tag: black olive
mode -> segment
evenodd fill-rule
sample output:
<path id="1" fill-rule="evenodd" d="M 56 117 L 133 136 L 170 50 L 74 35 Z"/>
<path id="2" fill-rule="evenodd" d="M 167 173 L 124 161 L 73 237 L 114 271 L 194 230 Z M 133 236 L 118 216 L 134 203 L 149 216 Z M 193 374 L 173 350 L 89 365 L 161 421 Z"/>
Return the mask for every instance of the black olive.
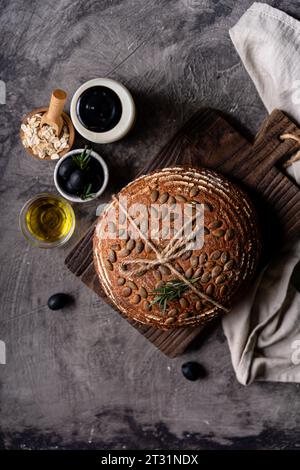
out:
<path id="1" fill-rule="evenodd" d="M 72 195 L 77 195 L 77 189 L 76 191 L 70 183 L 68 179 L 67 181 L 63 181 L 61 184 L 62 188 L 63 189 L 68 193 Z"/>
<path id="2" fill-rule="evenodd" d="M 83 171 L 79 169 L 75 169 L 70 175 L 68 181 L 69 184 L 74 190 L 79 192 L 83 190 L 86 183 L 86 175 Z"/>
<path id="3" fill-rule="evenodd" d="M 182 365 L 182 373 L 186 379 L 193 381 L 197 380 L 197 379 L 205 377 L 206 373 L 204 369 L 199 363 L 195 362 L 187 362 Z"/>
<path id="4" fill-rule="evenodd" d="M 62 293 L 58 293 L 53 295 L 48 299 L 48 307 L 52 310 L 57 310 L 61 309 L 72 302 L 73 299 L 72 298 L 70 295 Z"/>
<path id="5" fill-rule="evenodd" d="M 73 171 L 76 169 L 76 165 L 73 161 L 71 157 L 67 158 L 60 164 L 58 171 L 58 174 L 61 178 L 66 179 L 68 179 Z"/>

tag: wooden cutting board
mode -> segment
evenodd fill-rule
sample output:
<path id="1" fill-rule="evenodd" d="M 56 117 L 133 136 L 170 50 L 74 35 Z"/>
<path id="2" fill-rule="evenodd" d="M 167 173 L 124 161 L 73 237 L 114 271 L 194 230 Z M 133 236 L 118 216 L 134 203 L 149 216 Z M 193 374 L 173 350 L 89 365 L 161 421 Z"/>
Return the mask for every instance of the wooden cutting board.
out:
<path id="1" fill-rule="evenodd" d="M 300 134 L 299 128 L 281 111 L 275 110 L 263 123 L 257 135 L 252 143 L 240 134 L 219 112 L 209 109 L 203 109 L 194 115 L 146 166 L 139 174 L 146 174 L 155 169 L 185 164 L 197 167 L 202 166 L 219 171 L 236 181 L 249 192 L 259 212 L 265 249 L 262 263 L 278 252 L 282 245 L 300 234 L 300 192 L 297 186 L 282 173 L 282 163 L 298 150 L 298 144 L 292 140 L 281 141 L 280 136 L 284 133 Z M 94 227 L 93 225 L 83 238 L 79 241 L 66 258 L 65 262 L 68 268 L 96 293 L 109 303 L 101 287 L 93 265 L 92 242 Z M 175 357 L 182 353 L 204 327 L 188 328 L 164 331 L 125 319 L 158 348 L 169 357 Z M 118 313 L 123 315 L 113 306 Z"/>

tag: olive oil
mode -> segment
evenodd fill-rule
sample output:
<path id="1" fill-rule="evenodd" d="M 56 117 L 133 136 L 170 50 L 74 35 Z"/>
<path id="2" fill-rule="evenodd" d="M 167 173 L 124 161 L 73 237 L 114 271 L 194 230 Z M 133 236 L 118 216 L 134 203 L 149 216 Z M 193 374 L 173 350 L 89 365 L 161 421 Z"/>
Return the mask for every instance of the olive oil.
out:
<path id="1" fill-rule="evenodd" d="M 74 213 L 69 203 L 63 200 L 62 198 L 51 195 L 42 195 L 34 199 L 28 207 L 25 214 L 25 221 L 26 227 L 31 236 L 38 241 L 49 244 L 54 243 L 66 238 L 70 232 L 70 231 L 74 229 Z"/>

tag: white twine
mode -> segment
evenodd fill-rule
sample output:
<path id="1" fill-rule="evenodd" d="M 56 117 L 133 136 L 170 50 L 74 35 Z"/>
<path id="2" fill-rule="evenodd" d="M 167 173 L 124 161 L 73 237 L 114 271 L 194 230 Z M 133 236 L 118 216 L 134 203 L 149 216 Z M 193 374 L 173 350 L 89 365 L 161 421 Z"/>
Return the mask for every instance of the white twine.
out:
<path id="1" fill-rule="evenodd" d="M 283 163 L 283 167 L 287 168 L 300 159 L 300 150 L 298 151 L 297 151 L 295 155 L 293 155 L 290 159 Z M 300 146 L 300 137 L 293 134 L 287 133 L 285 134 L 283 134 L 280 136 L 281 140 L 286 140 L 290 139 L 296 141 Z"/>

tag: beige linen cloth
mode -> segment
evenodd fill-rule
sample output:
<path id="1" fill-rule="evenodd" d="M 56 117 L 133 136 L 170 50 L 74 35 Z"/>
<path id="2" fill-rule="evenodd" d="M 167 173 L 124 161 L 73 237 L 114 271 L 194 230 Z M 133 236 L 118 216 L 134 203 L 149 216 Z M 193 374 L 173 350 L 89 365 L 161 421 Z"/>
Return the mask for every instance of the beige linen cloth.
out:
<path id="1" fill-rule="evenodd" d="M 246 297 L 235 306 L 233 312 L 223 317 L 223 328 L 228 341 L 233 365 L 238 381 L 245 386 L 256 380 L 267 381 L 300 382 L 300 294 L 290 283 L 291 275 L 300 258 L 300 240 L 289 247 L 285 247 L 282 252 L 266 267 Z M 230 31 L 232 41 L 261 98 L 270 113 L 275 107 L 285 111 L 300 125 L 300 23 L 286 14 L 263 3 L 254 3 Z M 300 160 L 290 167 L 289 172 L 296 182 L 300 185 Z"/>

